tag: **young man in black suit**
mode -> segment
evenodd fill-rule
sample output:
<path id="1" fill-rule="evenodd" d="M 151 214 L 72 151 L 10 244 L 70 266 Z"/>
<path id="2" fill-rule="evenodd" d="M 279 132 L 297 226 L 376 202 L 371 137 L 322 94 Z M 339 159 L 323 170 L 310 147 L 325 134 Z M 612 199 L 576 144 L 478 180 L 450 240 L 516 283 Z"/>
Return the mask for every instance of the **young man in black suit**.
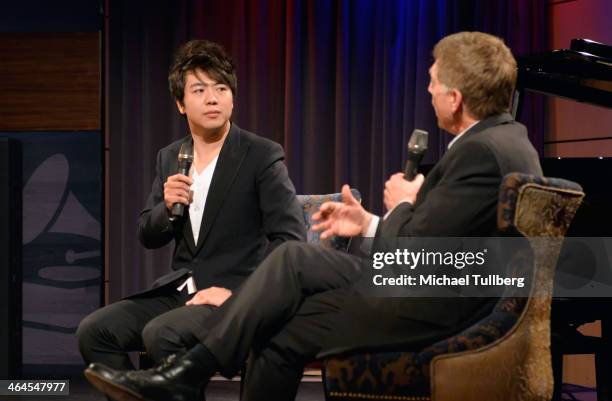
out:
<path id="1" fill-rule="evenodd" d="M 265 257 L 282 242 L 290 240 L 304 241 L 306 232 L 302 212 L 284 162 L 284 152 L 280 145 L 242 129 L 230 121 L 237 84 L 234 65 L 221 46 L 205 40 L 194 40 L 185 44 L 177 51 L 169 76 L 170 89 L 180 113 L 186 116 L 191 134 L 160 150 L 157 156 L 156 176 L 145 207 L 139 218 L 138 233 L 141 243 L 148 248 L 159 248 L 175 240 L 171 272 L 157 280 L 152 289 L 104 307 L 86 317 L 80 324 L 77 333 L 81 353 L 87 362 L 99 362 L 116 369 L 134 369 L 126 352 L 145 348 L 155 362 L 199 342 L 194 334 L 214 310 L 224 303 Z M 189 176 L 177 174 L 179 148 L 186 142 L 192 143 L 195 158 Z M 175 203 L 185 204 L 186 215 L 173 221 L 170 212 Z"/>
<path id="2" fill-rule="evenodd" d="M 244 395 L 245 400 L 289 400 L 295 397 L 305 363 L 317 358 L 366 348 L 393 347 L 417 347 L 456 333 L 490 312 L 494 303 L 492 299 L 410 298 L 369 298 L 359 295 L 353 287 L 362 274 L 360 258 L 304 244 L 288 242 L 280 247 L 268 257 L 232 298 L 218 310 L 198 333 L 201 344 L 152 370 L 110 374 L 105 366 L 91 365 L 85 373 L 91 382 L 103 391 L 122 400 L 196 400 L 203 385 L 202 377 L 208 377 L 218 371 L 229 376 L 236 372 L 242 360 L 250 353 Z M 429 88 L 439 126 L 456 136 L 446 153 L 425 180 L 422 175 L 410 182 L 397 173 L 386 182 L 384 198 L 390 213 L 382 220 L 368 212 L 351 196 L 348 186 L 343 187 L 343 202 L 323 204 L 316 218 L 321 222 L 313 228 L 322 232 L 322 236 L 374 236 L 378 238 L 456 236 L 486 236 L 496 234 L 496 210 L 499 186 L 504 175 L 513 171 L 541 175 L 538 156 L 529 141 L 525 127 L 513 120 L 507 112 L 516 80 L 516 63 L 509 49 L 497 37 L 477 32 L 463 32 L 446 37 L 436 44 Z M 283 291 L 269 291 L 272 287 Z"/>

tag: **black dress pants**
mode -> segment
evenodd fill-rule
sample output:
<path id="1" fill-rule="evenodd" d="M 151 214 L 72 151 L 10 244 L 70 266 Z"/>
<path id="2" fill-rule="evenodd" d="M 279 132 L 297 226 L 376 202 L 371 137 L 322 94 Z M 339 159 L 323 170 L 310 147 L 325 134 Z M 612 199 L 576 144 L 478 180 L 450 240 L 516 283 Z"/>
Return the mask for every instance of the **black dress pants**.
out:
<path id="1" fill-rule="evenodd" d="M 223 375 L 232 376 L 240 367 L 243 360 L 249 355 L 242 401 L 289 401 L 294 399 L 306 364 L 319 356 L 375 347 L 407 346 L 407 338 L 416 347 L 452 333 L 446 325 L 410 318 L 411 312 L 404 316 L 398 310 L 422 309 L 431 305 L 431 300 L 380 298 L 365 298 L 354 290 L 355 286 L 362 276 L 362 260 L 352 255 L 298 242 L 286 242 L 272 252 L 224 305 L 211 315 L 197 336 L 215 358 Z M 340 326 L 344 335 L 352 338 L 338 338 Z"/>
<path id="2" fill-rule="evenodd" d="M 340 309 L 352 291 L 351 286 L 360 276 L 361 260 L 351 255 L 298 242 L 288 242 L 281 245 L 266 258 L 249 278 L 218 311 L 209 318 L 198 335 L 202 343 L 215 357 L 224 376 L 232 376 L 241 366 L 242 362 L 249 356 L 244 396 L 244 400 L 293 400 L 303 372 L 303 366 L 320 352 L 326 337 L 333 326 Z"/>
<path id="3" fill-rule="evenodd" d="M 79 349 L 86 363 L 100 362 L 114 369 L 127 370 L 135 369 L 128 356 L 127 352 L 146 350 L 152 359 L 157 362 L 169 355 L 188 349 L 197 344 L 198 340 L 193 333 L 199 329 L 215 307 L 206 305 L 184 306 L 190 297 L 185 289 L 179 293 L 175 288 L 179 285 L 173 283 L 162 288 L 105 306 L 85 317 L 81 322 L 77 330 Z"/>
<path id="4" fill-rule="evenodd" d="M 251 351 L 247 365 L 247 374 L 245 378 L 242 401 L 289 401 L 294 400 L 303 374 L 305 365 L 314 360 L 316 355 L 325 349 L 325 340 L 335 324 L 339 313 L 339 307 L 350 294 L 350 290 L 342 288 L 335 290 L 331 290 L 308 297 L 302 304 L 291 320 L 275 335 Z"/>

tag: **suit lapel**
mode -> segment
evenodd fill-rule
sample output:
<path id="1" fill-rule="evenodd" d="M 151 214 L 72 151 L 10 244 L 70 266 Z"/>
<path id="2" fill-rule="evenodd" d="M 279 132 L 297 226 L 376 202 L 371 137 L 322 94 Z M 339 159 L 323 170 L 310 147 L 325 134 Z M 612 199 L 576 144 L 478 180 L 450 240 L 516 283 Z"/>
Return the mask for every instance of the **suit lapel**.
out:
<path id="1" fill-rule="evenodd" d="M 185 208 L 185 214 L 184 219 L 185 219 L 183 232 L 183 236 L 186 243 L 191 253 L 195 254 L 196 250 L 196 246 L 193 235 L 193 230 L 189 214 L 189 208 Z"/>
<path id="2" fill-rule="evenodd" d="M 237 174 L 248 149 L 249 145 L 242 136 L 238 127 L 232 123 L 230 130 L 220 152 L 219 156 L 211 182 L 205 206 L 197 244 L 195 248 L 195 253 L 199 252 L 209 233 L 216 217 Z"/>

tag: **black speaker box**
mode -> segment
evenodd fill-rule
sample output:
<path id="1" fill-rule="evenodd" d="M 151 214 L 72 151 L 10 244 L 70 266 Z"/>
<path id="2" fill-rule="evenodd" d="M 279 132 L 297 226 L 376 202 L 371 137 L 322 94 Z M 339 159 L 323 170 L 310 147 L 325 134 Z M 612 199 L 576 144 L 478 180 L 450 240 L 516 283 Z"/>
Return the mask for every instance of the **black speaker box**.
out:
<path id="1" fill-rule="evenodd" d="M 21 252 L 22 246 L 22 173 L 21 148 L 18 141 L 8 138 L 0 138 L 0 379 L 20 378 L 22 362 L 22 263 Z"/>

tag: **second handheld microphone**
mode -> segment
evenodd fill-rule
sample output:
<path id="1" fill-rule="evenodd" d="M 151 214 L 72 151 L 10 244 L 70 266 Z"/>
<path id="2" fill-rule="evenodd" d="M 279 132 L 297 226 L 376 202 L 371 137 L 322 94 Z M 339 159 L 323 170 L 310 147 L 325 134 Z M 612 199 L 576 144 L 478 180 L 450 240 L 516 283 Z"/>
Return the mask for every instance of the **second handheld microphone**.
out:
<path id="1" fill-rule="evenodd" d="M 428 145 L 428 132 L 420 129 L 415 129 L 412 133 L 408 143 L 408 151 L 406 163 L 404 171 L 404 178 L 409 181 L 411 181 L 417 176 L 418 168 L 427 149 Z"/>

